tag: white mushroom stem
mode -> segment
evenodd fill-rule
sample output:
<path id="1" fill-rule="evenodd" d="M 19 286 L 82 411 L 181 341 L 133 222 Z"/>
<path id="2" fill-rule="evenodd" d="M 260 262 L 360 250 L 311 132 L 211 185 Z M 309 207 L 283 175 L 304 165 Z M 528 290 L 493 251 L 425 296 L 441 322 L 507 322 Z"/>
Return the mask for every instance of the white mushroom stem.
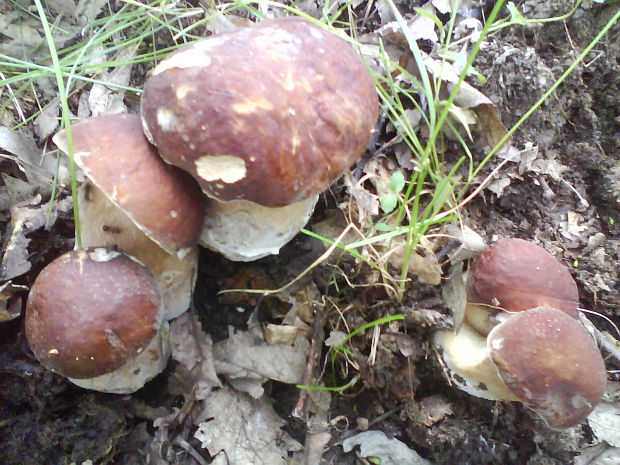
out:
<path id="1" fill-rule="evenodd" d="M 268 208 L 246 200 L 236 200 L 225 202 L 214 200 L 207 201 L 205 220 L 200 239 L 200 244 L 222 254 L 227 258 L 234 261 L 252 261 L 273 254 L 277 254 L 281 248 L 291 240 L 309 220 L 318 199 L 318 194 L 305 200 L 287 206 L 276 208 Z"/>
<path id="2" fill-rule="evenodd" d="M 178 255 L 169 254 L 137 227 L 131 219 L 104 195 L 102 191 L 88 180 L 79 188 L 79 195 L 82 247 L 116 247 L 138 259 L 157 278 L 164 304 L 164 319 L 169 320 L 178 316 L 189 308 L 197 274 L 198 248 L 193 246 L 181 259 Z"/>
<path id="3" fill-rule="evenodd" d="M 467 325 L 463 325 L 458 333 L 446 330 L 438 331 L 434 337 L 434 343 L 441 353 L 443 361 L 447 364 L 449 379 L 461 389 L 471 395 L 491 400 L 504 400 L 515 401 L 519 400 L 509 389 L 500 377 L 495 364 L 491 358 L 486 336 L 482 336 Z"/>
<path id="4" fill-rule="evenodd" d="M 83 388 L 107 393 L 122 394 L 132 393 L 143 387 L 146 383 L 164 370 L 170 355 L 170 348 L 168 322 L 164 322 L 158 333 L 138 356 L 113 372 L 90 379 L 83 379 L 67 378 L 73 383 Z"/>

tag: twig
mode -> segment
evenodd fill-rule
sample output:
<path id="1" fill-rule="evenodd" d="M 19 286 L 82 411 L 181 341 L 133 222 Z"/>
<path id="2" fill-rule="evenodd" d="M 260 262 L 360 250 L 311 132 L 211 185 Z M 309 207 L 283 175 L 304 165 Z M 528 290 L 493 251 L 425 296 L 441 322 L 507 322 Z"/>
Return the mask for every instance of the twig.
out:
<path id="1" fill-rule="evenodd" d="M 314 377 L 314 373 L 319 354 L 319 349 L 323 343 L 324 335 L 322 328 L 323 326 L 323 312 L 315 310 L 314 313 L 315 317 L 313 327 L 311 342 L 307 364 L 304 371 L 303 385 L 307 386 L 311 384 Z M 291 414 L 293 417 L 302 418 L 308 393 L 307 389 L 300 389 L 298 400 Z"/>

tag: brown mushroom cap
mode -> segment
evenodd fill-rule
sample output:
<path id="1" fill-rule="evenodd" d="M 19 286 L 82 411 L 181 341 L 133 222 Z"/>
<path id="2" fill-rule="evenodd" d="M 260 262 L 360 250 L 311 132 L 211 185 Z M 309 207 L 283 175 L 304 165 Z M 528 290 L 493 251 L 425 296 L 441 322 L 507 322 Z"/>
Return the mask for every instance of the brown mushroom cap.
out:
<path id="1" fill-rule="evenodd" d="M 562 428 L 575 425 L 584 420 L 598 402 L 605 390 L 607 377 L 602 357 L 593 339 L 578 321 L 559 310 L 547 307 L 539 307 L 512 315 L 504 322 L 493 329 L 487 339 L 490 355 L 498 370 L 500 376 L 511 391 L 524 403 L 534 410 L 552 427 Z"/>
<path id="2" fill-rule="evenodd" d="M 147 269 L 127 255 L 101 248 L 69 252 L 59 257 L 42 270 L 31 289 L 26 308 L 26 336 L 37 359 L 46 367 L 65 376 L 73 378 L 91 378 L 112 372 L 134 358 L 149 344 L 161 326 L 162 304 L 157 282 Z"/>
<path id="3" fill-rule="evenodd" d="M 141 107 L 145 131 L 165 160 L 186 170 L 196 178 L 206 194 L 219 200 L 245 199 L 268 207 L 279 207 L 303 200 L 324 190 L 362 155 L 369 141 L 378 116 L 378 101 L 373 82 L 356 52 L 345 41 L 301 18 L 279 18 L 191 43 L 179 49 L 159 64 L 145 84 Z"/>
<path id="4" fill-rule="evenodd" d="M 117 114 L 90 118 L 75 124 L 72 128 L 76 162 L 89 178 L 118 207 L 125 212 L 143 232 L 169 253 L 174 253 L 196 244 L 202 228 L 203 216 L 203 197 L 196 183 L 184 172 L 163 162 L 144 135 L 139 116 L 127 114 Z M 58 147 L 67 152 L 65 131 L 57 134 L 53 139 Z"/>
<path id="5" fill-rule="evenodd" d="M 515 312 L 541 306 L 549 306 L 563 311 L 574 318 L 578 318 L 578 289 L 567 268 L 541 247 L 525 240 L 511 238 L 500 240 L 481 253 L 474 261 L 469 272 L 467 285 L 469 302 L 494 306 L 499 304 L 500 308 L 509 312 Z"/>

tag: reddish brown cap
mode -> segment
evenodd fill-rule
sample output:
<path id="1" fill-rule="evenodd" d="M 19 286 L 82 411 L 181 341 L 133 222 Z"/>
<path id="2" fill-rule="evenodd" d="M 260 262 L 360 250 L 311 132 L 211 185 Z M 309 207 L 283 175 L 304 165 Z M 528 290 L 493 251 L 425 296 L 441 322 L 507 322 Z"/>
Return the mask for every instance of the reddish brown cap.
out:
<path id="1" fill-rule="evenodd" d="M 568 269 L 541 247 L 525 240 L 509 238 L 500 240 L 485 250 L 474 261 L 468 274 L 468 300 L 472 303 L 480 303 L 490 305 L 496 305 L 509 312 L 515 312 L 541 306 L 549 306 L 558 309 L 577 319 L 578 313 L 578 289 Z"/>
<path id="2" fill-rule="evenodd" d="M 605 367 L 600 353 L 593 339 L 578 321 L 559 310 L 547 307 L 540 307 L 510 315 L 507 320 L 493 329 L 487 339 L 491 357 L 497 368 L 500 376 L 511 391 L 523 402 L 534 410 L 552 427 L 561 428 L 573 426 L 584 420 L 598 402 L 605 390 L 607 380 Z"/>
<path id="3" fill-rule="evenodd" d="M 159 330 L 163 310 L 156 280 L 145 267 L 126 255 L 101 248 L 94 248 L 69 252 L 59 257 L 43 269 L 37 278 L 29 294 L 25 316 L 26 336 L 32 350 L 39 361 L 49 369 L 71 378 L 91 378 L 114 371 L 139 354 L 149 343 Z"/>
<path id="4" fill-rule="evenodd" d="M 114 114 L 86 119 L 72 127 L 76 162 L 94 184 L 102 190 L 114 204 L 126 213 L 143 232 L 168 252 L 172 253 L 196 244 L 202 228 L 203 216 L 203 196 L 194 180 L 184 172 L 163 162 L 144 135 L 139 116 L 127 114 Z M 54 136 L 54 141 L 59 148 L 66 152 L 66 136 L 64 131 Z"/>
<path id="5" fill-rule="evenodd" d="M 307 198 L 324 190 L 362 155 L 369 141 L 378 116 L 378 101 L 373 82 L 365 66 L 351 46 L 331 33 L 300 18 L 279 18 L 191 43 L 175 52 L 159 64 L 145 84 L 141 107 L 145 131 L 165 160 L 191 173 L 199 182 L 207 195 L 220 200 L 244 199 L 270 207 L 284 206 Z"/>

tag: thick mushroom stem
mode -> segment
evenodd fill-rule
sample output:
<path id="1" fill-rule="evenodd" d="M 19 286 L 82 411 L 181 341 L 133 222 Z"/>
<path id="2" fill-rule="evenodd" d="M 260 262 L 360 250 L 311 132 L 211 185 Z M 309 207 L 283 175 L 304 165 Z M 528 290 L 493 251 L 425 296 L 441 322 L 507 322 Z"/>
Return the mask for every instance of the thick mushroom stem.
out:
<path id="1" fill-rule="evenodd" d="M 434 336 L 434 342 L 447 368 L 447 374 L 452 382 L 462 390 L 474 396 L 490 400 L 502 400 L 515 401 L 519 400 L 509 389 L 499 375 L 488 350 L 486 337 L 476 332 L 467 325 L 463 325 L 458 333 L 446 330 L 437 331 Z"/>
<path id="2" fill-rule="evenodd" d="M 220 253 L 230 260 L 239 261 L 249 261 L 256 260 L 271 254 L 277 254 L 281 248 L 293 238 L 308 221 L 319 197 L 315 195 L 302 201 L 282 207 L 269 208 L 246 200 L 235 200 L 227 202 L 222 202 L 212 199 L 207 203 L 204 226 L 200 238 L 200 244 Z"/>
<path id="3" fill-rule="evenodd" d="M 189 308 L 197 274 L 198 251 L 196 246 L 185 248 L 183 256 L 168 253 L 152 240 L 119 208 L 98 188 L 87 180 L 79 189 L 82 246 L 87 247 L 116 247 L 136 258 L 147 267 L 158 281 L 164 305 L 164 320 L 170 320 L 177 317 Z"/>

